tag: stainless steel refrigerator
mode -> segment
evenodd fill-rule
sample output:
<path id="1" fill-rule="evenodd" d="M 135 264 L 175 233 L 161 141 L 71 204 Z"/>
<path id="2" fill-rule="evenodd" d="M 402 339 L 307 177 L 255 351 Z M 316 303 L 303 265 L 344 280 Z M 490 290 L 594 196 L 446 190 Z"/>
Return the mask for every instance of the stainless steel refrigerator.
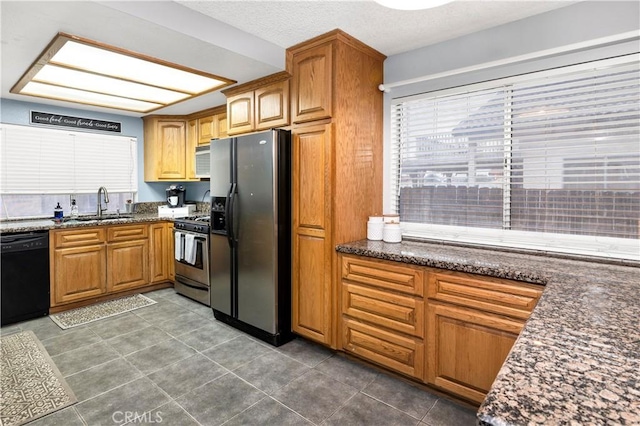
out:
<path id="1" fill-rule="evenodd" d="M 284 343 L 292 338 L 291 327 L 291 133 L 284 130 L 270 130 L 263 132 L 211 141 L 210 152 L 211 163 L 210 176 L 211 208 L 210 263 L 211 306 L 216 318 L 276 346 Z"/>

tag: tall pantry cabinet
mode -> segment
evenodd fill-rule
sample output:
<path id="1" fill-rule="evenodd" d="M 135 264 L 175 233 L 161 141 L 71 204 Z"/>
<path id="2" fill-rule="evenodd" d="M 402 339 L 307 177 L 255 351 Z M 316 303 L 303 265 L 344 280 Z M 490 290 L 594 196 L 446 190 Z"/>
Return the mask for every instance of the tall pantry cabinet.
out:
<path id="1" fill-rule="evenodd" d="M 291 112 L 293 143 L 293 301 L 293 330 L 300 335 L 335 348 L 340 347 L 338 330 L 340 269 L 335 248 L 336 244 L 366 238 L 366 224 L 368 216 L 382 213 L 382 132 L 383 96 L 378 87 L 383 81 L 383 63 L 385 56 L 338 29 L 287 49 L 287 70 L 291 75 Z"/>

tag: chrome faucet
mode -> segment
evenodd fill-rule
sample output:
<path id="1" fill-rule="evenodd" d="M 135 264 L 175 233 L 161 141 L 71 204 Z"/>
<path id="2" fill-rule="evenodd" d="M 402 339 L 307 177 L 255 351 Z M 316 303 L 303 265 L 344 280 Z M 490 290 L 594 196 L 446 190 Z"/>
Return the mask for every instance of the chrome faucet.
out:
<path id="1" fill-rule="evenodd" d="M 97 198 L 97 215 L 99 218 L 102 217 L 102 212 L 108 209 L 106 207 L 102 208 L 101 196 L 101 192 L 105 193 L 104 194 L 104 203 L 107 204 L 109 203 L 108 193 L 106 188 L 102 186 L 98 189 Z"/>

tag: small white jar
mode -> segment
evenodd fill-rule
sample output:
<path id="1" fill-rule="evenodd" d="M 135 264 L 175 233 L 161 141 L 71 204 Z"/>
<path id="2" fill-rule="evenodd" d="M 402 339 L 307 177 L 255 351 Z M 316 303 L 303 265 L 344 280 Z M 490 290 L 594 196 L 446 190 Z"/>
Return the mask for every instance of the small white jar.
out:
<path id="1" fill-rule="evenodd" d="M 398 243 L 402 241 L 402 231 L 399 223 L 385 223 L 383 230 L 383 238 L 384 242 L 391 243 Z"/>
<path id="2" fill-rule="evenodd" d="M 384 226 L 383 217 L 370 216 L 367 225 L 367 239 L 374 241 L 379 241 L 383 239 L 383 230 Z"/>
<path id="3" fill-rule="evenodd" d="M 399 224 L 400 222 L 400 218 L 398 214 L 385 214 L 383 218 L 385 224 L 391 223 L 392 224 Z"/>

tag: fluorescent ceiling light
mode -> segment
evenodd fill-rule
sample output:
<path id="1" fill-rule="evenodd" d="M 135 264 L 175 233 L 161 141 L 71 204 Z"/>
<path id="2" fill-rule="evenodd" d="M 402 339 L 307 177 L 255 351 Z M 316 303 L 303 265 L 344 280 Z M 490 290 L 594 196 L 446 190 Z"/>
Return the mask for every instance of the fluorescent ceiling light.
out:
<path id="1" fill-rule="evenodd" d="M 403 10 L 417 10 L 433 8 L 439 6 L 440 6 L 451 2 L 455 0 L 374 0 L 379 4 L 386 7 L 394 9 Z"/>
<path id="2" fill-rule="evenodd" d="M 10 92 L 66 101 L 145 113 L 234 84 L 235 81 L 111 46 L 74 36 L 59 33 L 39 58 L 11 90 Z"/>

